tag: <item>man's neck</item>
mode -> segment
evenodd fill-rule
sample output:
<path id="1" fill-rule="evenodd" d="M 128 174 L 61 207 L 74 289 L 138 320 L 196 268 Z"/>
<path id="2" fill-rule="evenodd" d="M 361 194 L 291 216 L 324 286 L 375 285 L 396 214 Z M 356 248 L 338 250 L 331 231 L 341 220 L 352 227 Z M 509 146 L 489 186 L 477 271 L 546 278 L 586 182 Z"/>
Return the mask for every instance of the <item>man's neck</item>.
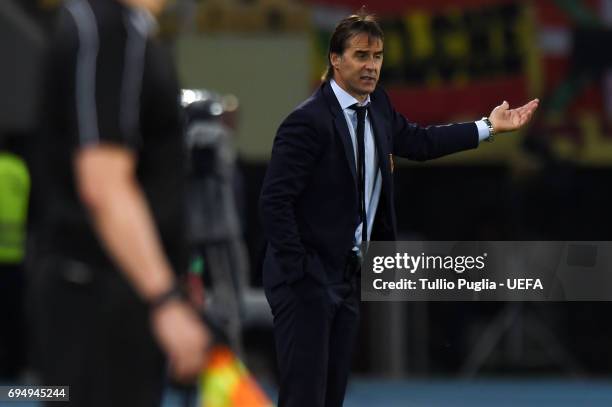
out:
<path id="1" fill-rule="evenodd" d="M 356 99 L 357 99 L 360 104 L 363 104 L 367 99 L 369 95 L 370 94 L 358 94 L 353 92 L 341 81 L 335 78 L 333 78 L 337 85 L 350 95 Z"/>

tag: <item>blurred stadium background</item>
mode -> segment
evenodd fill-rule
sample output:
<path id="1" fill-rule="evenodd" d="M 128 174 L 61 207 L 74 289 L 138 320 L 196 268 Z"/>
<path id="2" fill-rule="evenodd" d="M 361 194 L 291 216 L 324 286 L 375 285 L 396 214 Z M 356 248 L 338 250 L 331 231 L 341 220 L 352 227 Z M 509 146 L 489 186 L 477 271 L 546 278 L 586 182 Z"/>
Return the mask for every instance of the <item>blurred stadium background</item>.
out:
<path id="1" fill-rule="evenodd" d="M 241 300 L 251 312 L 240 317 L 245 361 L 273 395 L 276 376 L 271 324 L 261 292 L 261 256 L 264 244 L 256 203 L 275 131 L 281 120 L 316 87 L 326 62 L 327 42 L 337 20 L 364 5 L 378 15 L 386 34 L 382 82 L 399 111 L 416 123 L 431 124 L 478 119 L 506 99 L 513 107 L 535 96 L 543 101 L 536 118 L 526 131 L 501 137 L 477 150 L 422 164 L 399 161 L 395 178 L 399 228 L 403 240 L 611 240 L 612 176 L 612 51 L 612 0 L 605 0 L 306 0 L 173 0 L 160 22 L 161 36 L 174 53 L 183 88 L 206 89 L 221 95 L 225 123 L 232 129 L 229 143 L 235 157 L 234 196 L 249 267 L 241 276 L 249 285 Z M 612 324 L 607 323 L 612 307 L 609 303 L 552 303 L 530 304 L 475 303 L 405 303 L 364 303 L 359 347 L 346 406 L 612 405 Z M 18 150 L 28 161 L 28 137 L 35 129 L 40 60 L 59 0 L 1 0 L 0 15 L 0 136 L 17 140 Z M 17 348 L 0 342 L 0 370 L 4 383 L 21 383 L 27 371 L 26 347 Z M 0 314 L 0 334 L 8 338 L 15 314 L 7 298 Z M 1 368 L 15 353 L 24 353 L 17 372 Z M 171 393 L 168 405 L 179 405 Z"/>

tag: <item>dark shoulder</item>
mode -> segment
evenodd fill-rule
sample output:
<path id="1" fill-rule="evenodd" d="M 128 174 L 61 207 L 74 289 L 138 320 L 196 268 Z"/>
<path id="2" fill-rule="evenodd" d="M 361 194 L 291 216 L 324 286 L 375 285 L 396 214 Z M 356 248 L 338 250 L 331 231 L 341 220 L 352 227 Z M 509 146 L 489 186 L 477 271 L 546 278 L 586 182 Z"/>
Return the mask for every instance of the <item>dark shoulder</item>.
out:
<path id="1" fill-rule="evenodd" d="M 301 123 L 307 125 L 313 129 L 317 128 L 317 124 L 322 120 L 324 120 L 325 115 L 329 112 L 322 93 L 322 87 L 320 87 L 307 99 L 302 102 L 286 117 L 283 123 Z"/>
<path id="2" fill-rule="evenodd" d="M 60 8 L 53 22 L 50 39 L 47 45 L 48 52 L 71 51 L 76 53 L 78 46 L 78 33 L 76 24 L 73 15 L 69 8 L 66 5 Z"/>

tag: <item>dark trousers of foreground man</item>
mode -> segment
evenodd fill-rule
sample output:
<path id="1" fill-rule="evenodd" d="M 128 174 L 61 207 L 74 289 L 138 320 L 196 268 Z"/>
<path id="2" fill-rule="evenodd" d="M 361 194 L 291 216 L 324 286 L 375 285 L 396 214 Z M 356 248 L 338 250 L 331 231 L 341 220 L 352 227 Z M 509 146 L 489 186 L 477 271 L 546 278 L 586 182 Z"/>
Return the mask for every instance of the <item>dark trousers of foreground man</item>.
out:
<path id="1" fill-rule="evenodd" d="M 165 359 L 154 338 L 150 325 L 147 305 L 142 301 L 117 270 L 110 268 L 93 268 L 75 260 L 57 256 L 46 256 L 33 279 L 30 295 L 35 316 L 33 329 L 37 363 L 44 384 L 70 386 L 70 403 L 62 402 L 48 403 L 53 406 L 86 406 L 91 407 L 122 406 L 160 406 L 165 382 Z"/>

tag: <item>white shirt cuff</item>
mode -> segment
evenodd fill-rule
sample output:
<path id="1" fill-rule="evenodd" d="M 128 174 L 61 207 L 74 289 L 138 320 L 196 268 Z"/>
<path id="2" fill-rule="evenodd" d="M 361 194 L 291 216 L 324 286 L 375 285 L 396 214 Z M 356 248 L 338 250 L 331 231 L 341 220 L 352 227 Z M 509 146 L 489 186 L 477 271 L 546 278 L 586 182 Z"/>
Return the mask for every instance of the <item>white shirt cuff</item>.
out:
<path id="1" fill-rule="evenodd" d="M 478 130 L 479 142 L 485 140 L 490 137 L 490 134 L 489 129 L 487 125 L 483 120 L 480 120 L 475 122 L 476 125 Z"/>

